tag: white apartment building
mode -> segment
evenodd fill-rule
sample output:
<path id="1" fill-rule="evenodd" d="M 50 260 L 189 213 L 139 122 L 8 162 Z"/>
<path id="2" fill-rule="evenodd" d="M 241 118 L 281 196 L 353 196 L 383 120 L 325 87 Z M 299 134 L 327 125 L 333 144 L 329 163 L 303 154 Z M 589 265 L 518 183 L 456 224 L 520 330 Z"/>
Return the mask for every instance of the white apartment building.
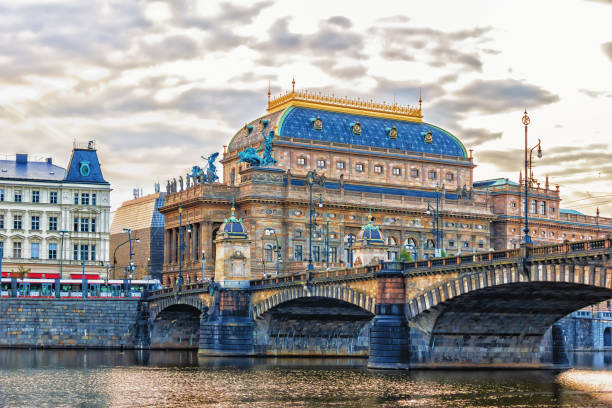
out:
<path id="1" fill-rule="evenodd" d="M 110 184 L 103 178 L 94 143 L 90 142 L 84 146 L 74 145 L 68 169 L 54 165 L 51 158 L 44 160 L 31 159 L 27 154 L 17 154 L 14 160 L 0 160 L 0 246 L 2 254 L 2 276 L 17 270 L 20 264 L 31 270 L 30 276 L 52 278 L 59 277 L 61 262 L 64 279 L 72 273 L 81 273 L 84 259 L 87 274 L 97 273 L 106 277 L 109 255 L 110 231 Z"/>

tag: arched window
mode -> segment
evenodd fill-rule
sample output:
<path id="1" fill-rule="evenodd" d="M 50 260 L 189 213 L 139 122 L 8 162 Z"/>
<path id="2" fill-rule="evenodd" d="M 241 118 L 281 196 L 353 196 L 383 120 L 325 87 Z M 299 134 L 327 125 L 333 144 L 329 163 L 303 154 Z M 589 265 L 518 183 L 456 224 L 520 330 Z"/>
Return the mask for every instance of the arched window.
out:
<path id="1" fill-rule="evenodd" d="M 604 330 L 604 336 L 603 334 L 604 340 L 604 347 L 612 347 L 612 328 L 608 327 Z"/>
<path id="2" fill-rule="evenodd" d="M 272 262 L 273 258 L 273 248 L 271 244 L 266 244 L 265 247 L 265 261 L 268 262 Z"/>
<path id="3" fill-rule="evenodd" d="M 231 185 L 234 185 L 235 183 L 235 169 L 232 169 L 231 172 L 230 177 Z"/>
<path id="4" fill-rule="evenodd" d="M 397 246 L 397 242 L 396 242 L 395 238 L 391 237 L 388 237 L 387 240 L 387 245 L 390 246 Z"/>
<path id="5" fill-rule="evenodd" d="M 435 241 L 433 239 L 429 239 L 426 241 L 425 248 L 430 249 L 432 249 L 436 247 Z"/>

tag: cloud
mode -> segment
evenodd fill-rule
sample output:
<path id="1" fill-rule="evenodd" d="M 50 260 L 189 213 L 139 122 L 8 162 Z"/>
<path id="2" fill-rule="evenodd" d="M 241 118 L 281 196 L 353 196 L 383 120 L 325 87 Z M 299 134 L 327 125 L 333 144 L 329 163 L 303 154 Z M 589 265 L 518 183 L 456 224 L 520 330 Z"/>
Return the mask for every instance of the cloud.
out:
<path id="1" fill-rule="evenodd" d="M 578 91 L 592 98 L 608 97 L 612 97 L 612 93 L 604 91 L 593 90 L 585 89 L 581 89 Z"/>
<path id="2" fill-rule="evenodd" d="M 331 24 L 337 25 L 338 26 L 342 28 L 350 28 L 352 25 L 351 21 L 347 18 L 342 16 L 333 16 L 335 17 L 330 17 L 327 21 Z"/>
<path id="3" fill-rule="evenodd" d="M 601 45 L 602 49 L 605 55 L 612 61 L 612 42 L 608 42 Z"/>
<path id="4" fill-rule="evenodd" d="M 457 134 L 465 145 L 469 147 L 475 147 L 487 142 L 494 140 L 501 139 L 503 132 L 493 132 L 486 129 L 478 128 L 472 128 L 464 129 L 460 128 L 457 132 Z"/>
<path id="5" fill-rule="evenodd" d="M 515 149 L 493 150 L 475 150 L 474 155 L 477 163 L 486 163 L 493 164 L 498 170 L 506 172 L 517 172 L 524 166 L 523 153 L 523 149 Z"/>

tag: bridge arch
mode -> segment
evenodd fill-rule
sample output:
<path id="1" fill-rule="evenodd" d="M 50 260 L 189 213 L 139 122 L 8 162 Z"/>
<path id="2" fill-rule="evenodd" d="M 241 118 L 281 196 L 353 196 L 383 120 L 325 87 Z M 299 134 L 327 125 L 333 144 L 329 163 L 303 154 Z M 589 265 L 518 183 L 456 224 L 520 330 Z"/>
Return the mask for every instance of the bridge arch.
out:
<path id="1" fill-rule="evenodd" d="M 593 295 L 599 299 L 604 300 L 609 297 L 612 290 L 612 268 L 595 263 L 582 265 L 556 263 L 541 263 L 530 266 L 530 279 L 520 272 L 521 266 L 518 262 L 504 267 L 488 267 L 462 275 L 457 278 L 449 280 L 426 290 L 408 300 L 406 313 L 408 318 L 414 318 L 425 312 L 435 308 L 439 305 L 446 303 L 457 297 L 489 288 L 522 284 L 562 284 L 581 285 L 587 287 L 597 288 L 598 295 Z M 584 305 L 593 304 L 599 300 L 595 300 L 590 303 Z"/>
<path id="2" fill-rule="evenodd" d="M 174 296 L 171 295 L 152 300 L 148 302 L 149 322 L 153 323 L 159 314 L 168 308 L 177 305 L 190 306 L 200 311 L 200 313 L 207 313 L 209 306 L 209 304 L 197 295 L 188 295 Z"/>
<path id="3" fill-rule="evenodd" d="M 361 308 L 373 314 L 375 313 L 375 299 L 360 291 L 344 286 L 337 285 L 333 286 L 313 285 L 315 286 L 304 286 L 294 287 L 282 290 L 257 303 L 252 306 L 251 313 L 253 319 L 259 318 L 265 313 L 283 303 L 303 298 L 314 297 L 318 297 L 337 300 L 348 303 Z"/>

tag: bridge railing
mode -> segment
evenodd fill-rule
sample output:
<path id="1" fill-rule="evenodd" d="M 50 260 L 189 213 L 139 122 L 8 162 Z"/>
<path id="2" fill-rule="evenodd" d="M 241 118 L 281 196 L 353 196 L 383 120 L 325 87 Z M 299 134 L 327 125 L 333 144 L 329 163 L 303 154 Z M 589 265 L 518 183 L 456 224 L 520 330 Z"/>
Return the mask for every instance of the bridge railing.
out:
<path id="1" fill-rule="evenodd" d="M 197 292 L 208 291 L 210 286 L 210 282 L 200 282 L 178 287 L 177 286 L 165 288 L 154 291 L 150 291 L 146 293 L 145 297 L 154 297 L 178 293 L 182 293 Z"/>

